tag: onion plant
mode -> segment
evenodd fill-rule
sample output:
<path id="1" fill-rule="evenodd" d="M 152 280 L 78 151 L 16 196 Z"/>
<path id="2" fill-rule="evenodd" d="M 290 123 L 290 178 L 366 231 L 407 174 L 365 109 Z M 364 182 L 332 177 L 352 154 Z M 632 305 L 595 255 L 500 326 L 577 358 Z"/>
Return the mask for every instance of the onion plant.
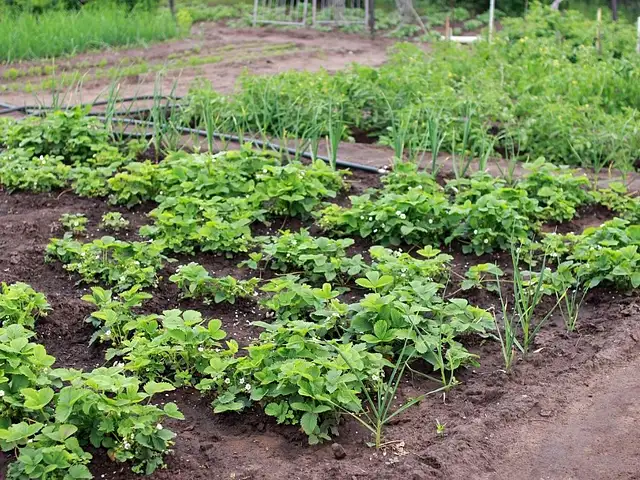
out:
<path id="1" fill-rule="evenodd" d="M 356 420 L 372 434 L 374 440 L 371 445 L 378 449 L 383 446 L 383 429 L 393 418 L 424 399 L 427 395 L 441 391 L 441 388 L 408 400 L 398 406 L 394 406 L 394 401 L 404 372 L 413 355 L 407 353 L 407 341 L 406 339 L 403 348 L 394 367 L 391 371 L 388 379 L 380 378 L 372 378 L 374 385 L 375 393 L 370 393 L 368 385 L 360 378 L 359 382 L 365 396 L 366 408 L 362 408 L 361 412 L 355 413 L 344 409 L 336 405 Z M 352 371 L 357 371 L 346 356 L 336 349 Z"/>

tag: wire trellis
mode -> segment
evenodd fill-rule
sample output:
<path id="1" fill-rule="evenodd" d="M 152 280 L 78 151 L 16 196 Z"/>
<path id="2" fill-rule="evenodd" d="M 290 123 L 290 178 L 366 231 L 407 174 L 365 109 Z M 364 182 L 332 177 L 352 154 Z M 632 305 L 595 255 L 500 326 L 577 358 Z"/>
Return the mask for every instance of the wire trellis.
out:
<path id="1" fill-rule="evenodd" d="M 255 27 L 258 24 L 273 24 L 297 26 L 304 26 L 306 22 L 308 10 L 308 0 L 255 0 L 254 4 L 253 23 Z"/>
<path id="2" fill-rule="evenodd" d="M 366 24 L 368 19 L 368 12 L 369 2 L 365 0 L 312 0 L 312 21 L 314 25 L 337 25 L 360 24 Z"/>

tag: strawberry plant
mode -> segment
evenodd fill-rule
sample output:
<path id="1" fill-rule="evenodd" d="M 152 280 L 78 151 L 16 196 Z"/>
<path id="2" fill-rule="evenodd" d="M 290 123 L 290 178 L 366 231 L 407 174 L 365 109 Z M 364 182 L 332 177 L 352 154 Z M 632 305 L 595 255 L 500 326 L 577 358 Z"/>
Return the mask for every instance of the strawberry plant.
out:
<path id="1" fill-rule="evenodd" d="M 465 278 L 461 284 L 461 290 L 478 289 L 485 289 L 488 291 L 497 292 L 500 287 L 498 283 L 496 283 L 496 279 L 504 275 L 504 272 L 494 263 L 485 263 L 471 266 L 465 274 Z"/>
<path id="2" fill-rule="evenodd" d="M 440 286 L 432 282 L 423 282 L 416 280 L 406 286 L 393 289 L 388 294 L 372 293 L 359 302 L 350 306 L 351 316 L 350 333 L 370 345 L 377 351 L 387 355 L 397 355 L 400 350 L 408 349 L 407 353 L 424 359 L 440 374 L 443 385 L 449 386 L 454 383 L 453 373 L 459 366 L 476 364 L 475 356 L 469 353 L 455 338 L 463 334 L 476 333 L 485 336 L 493 327 L 493 322 L 490 314 L 482 309 L 469 305 L 465 299 L 454 299 L 444 302 L 437 294 Z"/>
<path id="3" fill-rule="evenodd" d="M 20 282 L 12 284 L 7 284 L 3 282 L 0 289 L 0 325 L 4 327 L 14 324 L 22 325 L 33 330 L 37 318 L 45 316 L 51 308 L 46 299 L 44 294 L 37 292 L 27 284 Z"/>
<path id="4" fill-rule="evenodd" d="M 10 464 L 7 470 L 7 480 L 21 480 L 41 478 L 60 480 L 83 479 L 92 479 L 93 477 L 87 466 L 92 458 L 91 454 L 83 450 L 76 436 L 78 429 L 75 425 L 67 424 L 53 424 L 45 426 L 36 423 L 31 426 L 38 426 L 41 430 L 26 440 L 26 445 L 18 449 L 16 461 Z M 10 438 L 18 432 L 16 428 L 19 424 L 13 424 L 3 438 Z M 0 430 L 0 439 L 3 436 Z"/>
<path id="5" fill-rule="evenodd" d="M 592 201 L 592 197 L 587 189 L 590 183 L 586 175 L 577 175 L 575 171 L 555 166 L 547 162 L 542 157 L 534 162 L 523 165 L 528 172 L 523 180 L 517 186 L 526 190 L 529 197 L 538 200 L 540 211 L 536 213 L 536 217 L 544 221 L 552 220 L 557 222 L 570 220 L 576 215 L 576 208 Z"/>
<path id="6" fill-rule="evenodd" d="M 80 234 L 86 232 L 86 227 L 88 220 L 84 214 L 64 214 L 60 217 L 59 222 L 65 231 L 74 234 Z"/>
<path id="7" fill-rule="evenodd" d="M 196 248 L 202 251 L 223 252 L 229 254 L 246 251 L 255 243 L 251 233 L 250 224 L 262 218 L 262 211 L 248 199 L 241 197 L 225 199 L 218 197 L 207 199 L 183 196 L 166 198 L 148 215 L 155 220 L 153 224 L 144 226 L 140 230 L 141 235 L 163 242 L 168 250 L 177 252 L 192 253 Z"/>
<path id="8" fill-rule="evenodd" d="M 444 194 L 439 191 L 427 191 L 420 185 L 401 193 L 382 192 L 379 197 L 373 197 L 371 193 L 350 197 L 352 205 L 350 209 L 331 204 L 319 213 L 319 225 L 325 230 L 347 236 L 358 235 L 364 238 L 370 238 L 385 245 L 398 245 L 402 243 L 422 245 L 427 244 L 439 244 L 449 228 L 448 208 L 449 204 Z"/>
<path id="9" fill-rule="evenodd" d="M 7 150 L 0 153 L 0 184 L 10 192 L 20 190 L 39 192 L 48 192 L 65 186 L 72 168 L 62 162 L 62 157 L 46 155 L 34 156 L 33 151 L 20 148 Z"/>
<path id="10" fill-rule="evenodd" d="M 176 269 L 176 273 L 169 278 L 170 281 L 176 283 L 181 292 L 183 298 L 203 298 L 207 304 L 213 300 L 216 303 L 226 302 L 234 304 L 237 298 L 249 298 L 254 296 L 256 288 L 259 282 L 259 278 L 253 278 L 249 280 L 237 280 L 230 276 L 219 278 L 211 277 L 205 268 L 196 263 L 192 262 L 188 264 L 180 266 Z"/>
<path id="11" fill-rule="evenodd" d="M 107 212 L 102 216 L 101 221 L 99 225 L 102 229 L 106 230 L 110 230 L 116 232 L 125 229 L 129 226 L 130 222 L 119 212 Z"/>
<path id="12" fill-rule="evenodd" d="M 429 281 L 442 281 L 446 279 L 452 257 L 430 246 L 424 248 L 417 251 L 418 258 L 398 250 L 394 250 L 379 246 L 370 247 L 370 255 L 372 260 L 371 269 L 385 275 L 391 276 L 393 280 L 389 288 L 401 285 L 406 285 L 415 280 L 419 279 Z"/>
<path id="13" fill-rule="evenodd" d="M 326 283 L 320 288 L 315 288 L 305 283 L 301 283 L 299 277 L 294 275 L 287 275 L 270 280 L 260 290 L 273 294 L 261 302 L 262 306 L 272 311 L 276 321 L 303 320 L 319 321 L 333 329 L 337 326 L 346 315 L 348 306 L 337 299 L 340 294 L 340 290 L 334 290 L 330 284 Z"/>
<path id="14" fill-rule="evenodd" d="M 211 361 L 221 362 L 232 358 L 239 348 L 233 339 L 227 343 L 228 348 L 223 351 L 221 342 L 227 334 L 221 329 L 221 320 L 211 320 L 206 323 L 199 312 L 193 311 L 167 310 L 157 317 L 157 321 L 148 324 L 143 320 L 131 338 L 124 341 L 119 347 L 108 352 L 108 358 L 121 357 L 125 363 L 124 368 L 141 378 L 152 380 L 170 379 L 175 386 L 190 385 L 200 379 Z"/>
<path id="15" fill-rule="evenodd" d="M 91 344 L 99 339 L 103 342 L 108 342 L 115 346 L 119 346 L 128 338 L 144 325 L 149 325 L 152 329 L 157 322 L 155 313 L 144 316 L 137 316 L 132 309 L 142 306 L 144 301 L 151 299 L 152 295 L 140 291 L 141 286 L 137 285 L 118 294 L 118 299 L 115 299 L 111 290 L 106 290 L 100 287 L 91 287 L 91 293 L 82 297 L 83 300 L 93 305 L 97 308 L 86 320 L 96 331 L 90 340 Z"/>
<path id="16" fill-rule="evenodd" d="M 46 249 L 46 257 L 48 261 L 57 260 L 63 263 L 66 270 L 79 274 L 82 281 L 89 284 L 103 282 L 119 290 L 124 290 L 135 285 L 148 286 L 155 285 L 157 281 L 157 271 L 161 269 L 167 259 L 163 254 L 164 247 L 161 242 L 148 243 L 144 242 L 127 242 L 106 236 L 88 243 L 83 244 L 68 237 L 60 239 L 52 239 Z"/>
<path id="17" fill-rule="evenodd" d="M 123 170 L 107 180 L 110 194 L 110 201 L 115 204 L 123 204 L 129 207 L 145 201 L 154 199 L 161 189 L 160 180 L 161 176 L 161 172 L 157 164 L 154 164 L 149 161 L 143 162 L 133 162 L 125 165 Z"/>
<path id="18" fill-rule="evenodd" d="M 21 390 L 27 388 L 34 389 L 48 386 L 51 382 L 49 376 L 50 368 L 56 359 L 48 354 L 43 346 L 29 341 L 36 335 L 19 324 L 15 324 L 0 328 L 0 428 L 7 428 L 12 422 L 21 420 L 24 415 L 23 397 Z M 4 446 L 0 441 L 0 445 L 4 450 Z"/>
<path id="19" fill-rule="evenodd" d="M 324 331 L 325 327 L 319 324 L 303 322 L 276 323 L 262 334 L 259 344 L 247 347 L 247 355 L 239 357 L 233 367 L 212 362 L 206 372 L 211 377 L 202 381 L 197 387 L 202 391 L 216 391 L 216 397 L 213 402 L 214 412 L 240 411 L 255 403 L 263 404 L 266 415 L 275 417 L 278 423 L 299 425 L 309 439 L 310 445 L 329 439 L 335 434 L 339 415 L 344 411 L 359 412 L 362 408 L 360 397 L 363 389 L 362 384 L 382 375 L 382 368 L 389 365 L 380 354 L 368 352 L 365 344 L 328 344 L 317 337 L 317 330 Z"/>
<path id="20" fill-rule="evenodd" d="M 468 199 L 461 204 L 451 206 L 451 215 L 459 219 L 459 223 L 445 240 L 449 243 L 453 240 L 462 242 L 463 253 L 473 252 L 477 255 L 493 252 L 495 249 L 508 250 L 513 241 L 525 242 L 538 227 L 529 219 L 534 217 L 538 206 L 536 201 L 528 197 L 524 191 L 510 188 L 500 188 L 490 193 L 482 195 L 474 202 Z"/>
<path id="21" fill-rule="evenodd" d="M 341 239 L 335 240 L 324 237 L 312 237 L 306 229 L 302 229 L 296 233 L 287 230 L 281 231 L 278 237 L 262 237 L 257 239 L 261 244 L 261 252 L 251 256 L 249 261 L 241 263 L 255 269 L 260 265 L 268 266 L 272 270 L 288 273 L 302 272 L 309 281 L 313 283 L 337 279 L 344 284 L 350 278 L 360 273 L 365 267 L 361 255 L 347 256 L 346 249 L 355 243 L 352 239 Z"/>
<path id="22" fill-rule="evenodd" d="M 616 182 L 610 182 L 607 188 L 596 190 L 592 193 L 596 202 L 597 203 L 604 206 L 621 217 L 635 223 L 640 223 L 640 197 L 631 195 L 623 184 Z"/>
<path id="23" fill-rule="evenodd" d="M 106 448 L 110 459 L 119 462 L 131 462 L 134 473 L 143 473 L 148 475 L 163 465 L 163 458 L 173 444 L 174 433 L 161 424 L 166 417 L 184 419 L 174 403 L 168 403 L 161 409 L 149 403 L 154 394 L 174 390 L 170 384 L 150 382 L 142 385 L 137 378 L 124 376 L 121 367 L 101 368 L 85 373 L 74 370 L 55 370 L 53 375 L 66 384 L 56 397 L 55 421 L 76 425 L 83 436 L 94 448 Z"/>
<path id="24" fill-rule="evenodd" d="M 325 162 L 318 160 L 307 166 L 298 162 L 294 162 L 281 166 L 277 165 L 265 166 L 262 172 L 257 174 L 257 180 L 256 191 L 258 195 L 263 197 L 265 208 L 273 214 L 306 217 L 310 216 L 311 211 L 325 198 L 334 198 L 338 192 L 344 188 L 343 177 L 343 172 L 333 170 Z"/>
<path id="25" fill-rule="evenodd" d="M 3 141 L 7 147 L 29 149 L 33 156 L 50 155 L 54 157 L 62 157 L 66 163 L 71 164 L 83 162 L 107 146 L 109 134 L 103 123 L 94 117 L 87 116 L 84 110 L 79 108 L 72 110 L 58 110 L 49 112 L 44 117 L 30 116 L 7 127 Z"/>

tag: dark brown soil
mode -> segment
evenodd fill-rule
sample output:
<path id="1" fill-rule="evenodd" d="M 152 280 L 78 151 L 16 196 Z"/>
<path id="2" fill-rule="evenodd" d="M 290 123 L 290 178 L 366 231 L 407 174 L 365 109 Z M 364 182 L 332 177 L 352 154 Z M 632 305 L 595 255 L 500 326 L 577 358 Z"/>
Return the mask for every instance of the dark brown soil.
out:
<path id="1" fill-rule="evenodd" d="M 625 367 L 625 361 L 638 366 L 640 297 L 600 290 L 590 293 L 582 312 L 578 333 L 567 333 L 558 314 L 542 329 L 530 358 L 518 361 L 510 374 L 504 373 L 498 344 L 494 340 L 467 339 L 464 343 L 480 356 L 481 367 L 458 372 L 461 384 L 445 395 L 436 393 L 396 418 L 385 432 L 386 448 L 378 452 L 368 447 L 369 436 L 357 422 L 346 418 L 336 441 L 344 447 L 346 458 L 335 459 L 331 444 L 309 447 L 303 434 L 295 428 L 279 425 L 258 412 L 213 416 L 208 400 L 195 391 L 182 389 L 158 400 L 177 402 L 187 420 L 169 422 L 178 435 L 174 453 L 167 458 L 167 468 L 152 475 L 154 479 L 451 479 L 637 479 L 640 451 L 635 426 L 640 418 L 637 400 L 640 390 L 637 369 Z M 87 347 L 92 330 L 83 320 L 92 309 L 79 298 L 88 291 L 57 264 L 44 264 L 44 249 L 51 236 L 61 235 L 57 221 L 63 213 L 85 213 L 89 219 L 89 237 L 102 235 L 96 225 L 104 211 L 119 210 L 132 222 L 130 230 L 118 236 L 134 239 L 137 228 L 144 223 L 151 204 L 128 211 L 113 207 L 101 200 L 79 198 L 69 193 L 39 194 L 0 194 L 0 282 L 24 281 L 45 293 L 54 310 L 37 325 L 38 339 L 57 360 L 57 366 L 91 369 L 104 363 L 103 350 Z M 207 306 L 195 301 L 179 301 L 175 287 L 165 280 L 175 265 L 165 271 L 148 309 L 155 311 L 172 308 L 198 308 L 205 316 L 221 318 L 228 335 L 245 345 L 259 333 L 250 323 L 263 318 L 255 302 Z M 97 451 L 91 468 L 97 479 L 134 479 L 127 466 L 111 463 L 105 454 Z M 213 255 L 199 255 L 195 259 L 217 274 L 249 275 L 235 266 L 242 258 L 228 259 Z M 415 396 L 438 387 L 420 377 L 406 376 L 398 396 Z M 497 256 L 477 259 L 454 252 L 454 271 L 463 275 L 469 263 L 496 261 L 503 267 L 506 257 Z M 488 309 L 496 305 L 498 299 L 485 292 L 459 292 L 473 303 Z M 353 176 L 355 193 L 378 182 L 377 177 L 358 172 Z M 599 212 L 584 212 L 577 227 L 602 222 Z M 609 445 L 599 457 L 604 466 L 591 467 L 591 457 L 602 445 Z M 436 435 L 436 421 L 445 425 L 444 436 Z M 0 479 L 7 458 L 0 456 Z M 297 227 L 283 218 L 282 225 Z"/>

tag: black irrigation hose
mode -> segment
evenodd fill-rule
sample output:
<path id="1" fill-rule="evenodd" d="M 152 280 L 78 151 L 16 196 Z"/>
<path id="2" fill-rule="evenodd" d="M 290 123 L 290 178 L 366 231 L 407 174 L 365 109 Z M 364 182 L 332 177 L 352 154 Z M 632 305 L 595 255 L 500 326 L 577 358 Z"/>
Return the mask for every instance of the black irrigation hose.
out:
<path id="1" fill-rule="evenodd" d="M 244 140 L 242 141 L 264 148 L 268 148 L 279 151 L 285 151 L 292 155 L 298 155 L 298 150 L 289 147 L 282 149 L 280 145 L 276 143 L 263 141 L 254 139 Z M 380 168 L 347 161 L 337 160 L 335 165 L 340 167 L 364 171 L 371 173 L 382 173 Z M 133 119 L 121 118 L 113 118 L 112 121 L 123 123 L 127 125 L 153 126 L 153 122 Z M 195 134 L 202 137 L 207 137 L 207 131 L 185 127 L 179 127 L 175 129 L 182 133 Z M 233 135 L 218 133 L 214 132 L 213 136 L 220 139 L 237 142 L 241 142 L 240 137 Z M 311 152 L 305 152 L 300 153 L 300 157 L 310 159 L 314 158 Z M 323 156 L 316 156 L 314 157 L 327 163 L 331 162 L 330 158 Z M 108 120 L 103 116 L 95 116 L 101 120 Z"/>
<path id="2" fill-rule="evenodd" d="M 336 166 L 373 173 L 382 173 L 380 168 L 342 160 L 336 160 Z M 33 111 L 46 110 L 49 108 L 29 106 L 24 106 L 20 107 L 0 102 L 0 107 L 6 108 L 0 112 L 0 115 L 16 111 L 31 115 Z M 152 127 L 154 122 L 125 118 L 115 117 L 110 120 L 128 125 L 136 125 L 148 127 Z M 247 141 L 255 146 L 282 151 L 280 144 L 253 139 Z M 202 137 L 207 137 L 207 131 L 185 127 L 178 127 L 176 130 L 183 133 L 195 134 Z M 242 142 L 239 136 L 213 132 L 213 137 L 229 141 Z M 157 98 L 157 96 L 145 95 L 147 96 L 129 97 L 117 100 L 119 103 L 138 100 L 151 100 Z M 301 158 L 314 159 L 313 153 L 304 151 L 300 154 Z M 297 149 L 287 147 L 284 150 L 291 155 L 298 155 Z M 316 156 L 314 157 L 327 163 L 331 162 L 330 158 L 323 156 Z M 89 105 L 106 105 L 109 101 L 101 101 Z M 106 116 L 95 115 L 95 118 L 105 121 L 108 120 Z M 164 97 L 163 98 L 181 99 L 184 97 Z M 76 105 L 69 107 L 82 107 L 84 104 Z M 149 138 L 149 134 L 144 134 L 145 138 Z"/>

